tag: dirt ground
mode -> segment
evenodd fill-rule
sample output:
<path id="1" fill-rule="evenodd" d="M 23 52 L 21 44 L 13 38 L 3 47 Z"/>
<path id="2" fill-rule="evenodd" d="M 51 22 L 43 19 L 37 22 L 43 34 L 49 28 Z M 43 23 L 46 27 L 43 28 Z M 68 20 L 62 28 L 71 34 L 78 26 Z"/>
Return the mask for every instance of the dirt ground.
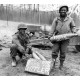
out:
<path id="1" fill-rule="evenodd" d="M 36 74 L 33 74 L 25 72 L 25 68 L 26 64 L 27 61 L 25 59 L 19 60 L 19 59 L 17 56 L 18 63 L 17 67 L 12 67 L 11 65 L 10 50 L 9 48 L 3 48 L 0 52 L 0 76 L 40 76 Z M 50 76 L 79 76 L 80 74 L 80 52 L 76 53 L 73 53 L 70 51 L 74 49 L 72 46 L 70 47 L 69 48 L 70 53 L 69 51 L 66 56 L 66 60 L 64 64 L 64 68 L 61 72 L 58 67 L 59 67 L 59 58 L 57 58 L 56 67 L 53 71 L 52 69 Z M 16 32 L 17 28 L 17 27 L 20 22 L 13 22 L 9 21 L 8 24 L 8 28 L 7 26 L 7 22 L 5 21 L 0 20 L 0 31 L 1 29 L 0 33 L 2 30 L 2 34 L 0 34 L 1 35 L 0 40 L 4 41 L 1 39 L 3 38 L 2 35 L 5 36 L 3 35 L 7 34 L 7 36 L 11 36 L 12 34 Z M 51 50 L 40 50 L 38 51 L 42 51 L 43 54 L 42 55 L 47 59 L 51 59 Z M 7 32 L 8 31 L 10 32 Z"/>
<path id="2" fill-rule="evenodd" d="M 18 63 L 17 67 L 12 67 L 11 65 L 10 50 L 9 48 L 3 48 L 0 52 L 0 76 L 40 76 L 36 74 L 33 74 L 25 72 L 25 66 L 27 61 L 25 59 L 19 60 L 19 59 L 17 56 Z M 62 71 L 58 69 L 59 65 L 59 59 L 57 59 L 56 66 L 56 68 L 55 69 L 51 71 L 50 76 L 79 76 L 80 74 L 80 53 L 76 53 L 68 52 L 66 58 L 66 60 L 64 64 L 64 67 Z M 51 50 L 39 50 L 43 52 L 43 57 L 44 55 L 46 59 L 50 59 L 51 57 Z"/>

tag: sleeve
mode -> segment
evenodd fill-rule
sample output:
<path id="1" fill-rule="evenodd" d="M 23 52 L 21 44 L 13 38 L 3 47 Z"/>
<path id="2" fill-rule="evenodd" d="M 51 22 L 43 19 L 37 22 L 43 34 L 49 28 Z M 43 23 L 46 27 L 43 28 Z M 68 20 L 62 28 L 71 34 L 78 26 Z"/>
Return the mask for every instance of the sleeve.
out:
<path id="1" fill-rule="evenodd" d="M 55 18 L 52 23 L 50 35 L 53 35 L 55 33 L 57 21 L 57 18 Z"/>
<path id="2" fill-rule="evenodd" d="M 18 39 L 17 34 L 14 34 L 12 37 L 12 42 L 18 46 L 20 47 L 21 45 Z"/>
<path id="3" fill-rule="evenodd" d="M 26 33 L 28 34 L 26 34 L 27 40 L 26 39 L 27 43 L 31 42 L 29 41 L 30 37 L 30 34 Z"/>
<path id="4" fill-rule="evenodd" d="M 76 27 L 74 22 L 72 18 L 71 19 L 70 27 L 72 32 L 75 32 Z"/>

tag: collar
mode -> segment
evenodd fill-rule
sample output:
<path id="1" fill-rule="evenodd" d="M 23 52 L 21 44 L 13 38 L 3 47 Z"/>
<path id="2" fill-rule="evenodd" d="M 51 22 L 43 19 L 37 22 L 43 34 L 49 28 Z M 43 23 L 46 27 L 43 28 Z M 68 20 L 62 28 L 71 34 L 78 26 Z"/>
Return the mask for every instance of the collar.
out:
<path id="1" fill-rule="evenodd" d="M 66 21 L 69 19 L 69 16 L 68 16 L 63 20 Z M 61 21 L 62 21 L 60 17 L 60 16 L 56 18 Z"/>

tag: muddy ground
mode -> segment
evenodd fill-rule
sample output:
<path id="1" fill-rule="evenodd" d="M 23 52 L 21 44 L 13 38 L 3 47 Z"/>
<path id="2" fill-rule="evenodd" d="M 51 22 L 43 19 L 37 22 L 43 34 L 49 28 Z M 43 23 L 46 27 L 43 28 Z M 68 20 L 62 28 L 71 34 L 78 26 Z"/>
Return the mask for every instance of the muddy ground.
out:
<path id="1" fill-rule="evenodd" d="M 12 67 L 11 65 L 10 50 L 9 48 L 2 48 L 2 50 L 0 52 L 0 76 L 40 76 L 36 74 L 33 74 L 25 72 L 25 68 L 26 64 L 27 61 L 25 59 L 19 60 L 19 59 L 17 56 L 18 63 L 17 67 Z M 64 68 L 61 72 L 58 68 L 59 66 L 59 58 L 58 58 L 56 63 L 56 67 L 53 71 L 52 69 L 50 76 L 79 76 L 80 74 L 80 52 L 76 53 L 70 52 L 74 50 L 74 47 L 70 46 L 69 48 L 69 52 L 68 50 L 66 57 L 66 60 L 64 64 Z M 0 36 L 1 34 L 0 39 L 1 40 L 4 42 L 5 42 L 4 40 L 6 39 L 2 39 L 4 35 L 7 35 L 7 39 L 6 40 L 9 40 L 8 36 L 11 37 L 13 33 L 15 33 L 17 29 L 17 27 L 20 22 L 13 22 L 9 21 L 8 23 L 8 27 L 7 25 L 7 21 L 4 21 L 0 20 Z M 41 50 L 39 48 L 39 51 L 42 51 L 43 54 L 42 55 L 47 59 L 51 59 L 51 50 Z M 7 42 L 9 41 L 5 41 Z"/>
<path id="2" fill-rule="evenodd" d="M 21 60 L 20 61 L 18 57 L 17 56 L 18 63 L 17 67 L 12 67 L 11 65 L 10 50 L 9 48 L 3 48 L 0 52 L 0 76 L 40 76 L 36 74 L 33 74 L 25 72 L 26 59 L 25 61 L 25 59 Z M 80 52 L 76 53 L 72 53 L 70 50 L 67 54 L 65 64 L 64 62 L 64 67 L 62 71 L 61 71 L 58 69 L 59 65 L 59 59 L 57 59 L 56 66 L 57 67 L 53 70 L 51 72 L 50 76 L 79 76 L 80 74 Z M 50 59 L 51 57 L 51 50 L 39 50 L 43 52 L 43 57 L 44 55 L 46 59 Z M 69 49 L 72 49 L 70 46 Z"/>

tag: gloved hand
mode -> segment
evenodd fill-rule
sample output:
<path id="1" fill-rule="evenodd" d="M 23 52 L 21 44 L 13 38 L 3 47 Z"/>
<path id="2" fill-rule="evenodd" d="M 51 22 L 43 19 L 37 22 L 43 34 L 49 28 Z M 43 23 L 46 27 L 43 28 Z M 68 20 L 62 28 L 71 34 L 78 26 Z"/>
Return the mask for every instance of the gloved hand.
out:
<path id="1" fill-rule="evenodd" d="M 74 28 L 73 27 L 72 32 L 75 33 L 79 30 L 80 30 L 79 28 Z"/>
<path id="2" fill-rule="evenodd" d="M 31 54 L 25 54 L 26 58 L 28 58 L 28 59 L 33 57 L 33 55 Z"/>
<path id="3" fill-rule="evenodd" d="M 33 56 L 32 52 L 31 55 L 29 52 L 31 51 L 27 50 L 26 49 L 25 54 L 26 58 L 28 59 L 33 57 Z M 28 49 L 29 49 L 29 48 L 28 47 Z"/>
<path id="4" fill-rule="evenodd" d="M 79 37 L 80 35 L 80 31 L 79 29 L 76 33 Z"/>
<path id="5" fill-rule="evenodd" d="M 54 33 L 50 38 L 51 41 L 53 41 L 54 37 Z"/>
<path id="6" fill-rule="evenodd" d="M 54 35 L 49 34 L 48 36 L 48 40 L 49 39 Z"/>

